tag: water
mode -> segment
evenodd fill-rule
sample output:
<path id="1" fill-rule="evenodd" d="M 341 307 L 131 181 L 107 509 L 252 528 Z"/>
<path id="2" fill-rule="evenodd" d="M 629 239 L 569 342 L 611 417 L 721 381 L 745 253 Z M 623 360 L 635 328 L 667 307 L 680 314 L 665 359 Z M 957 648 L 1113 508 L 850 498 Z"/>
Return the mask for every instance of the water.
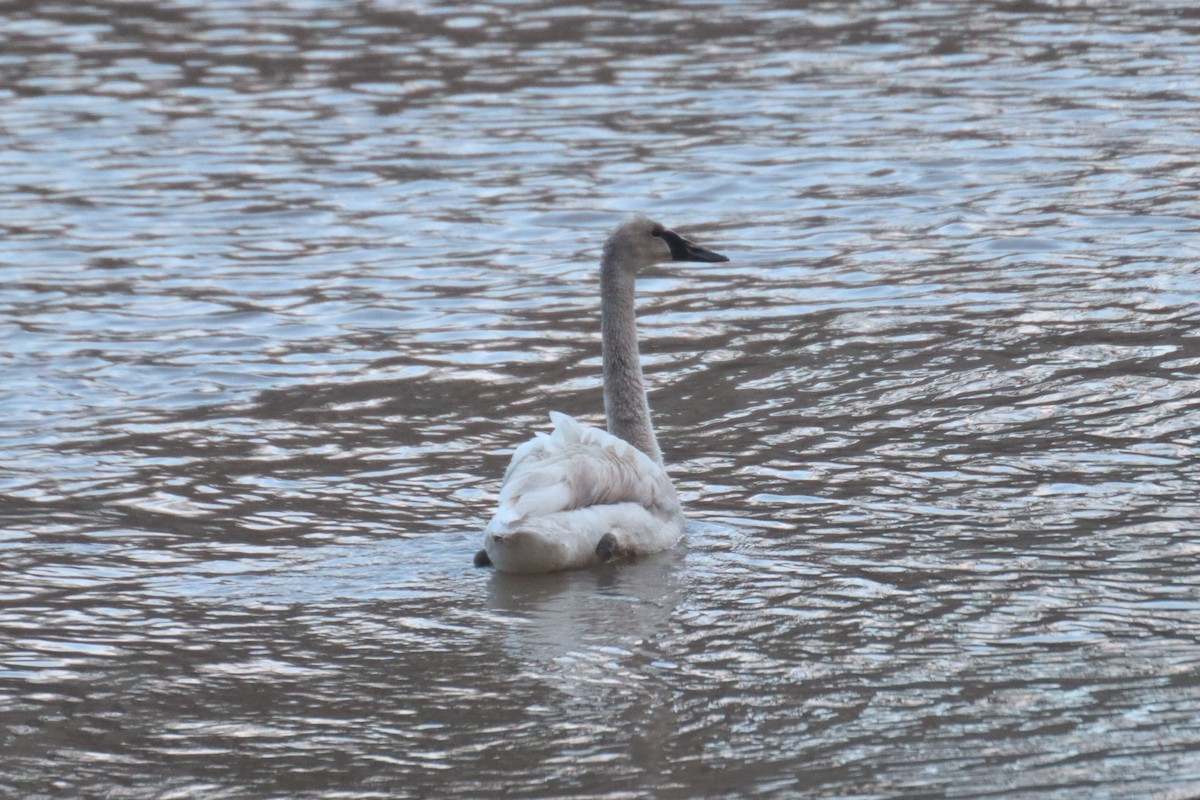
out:
<path id="1" fill-rule="evenodd" d="M 1190 4 L 889 3 L 459 4 L 224 2 L 15 4 L 0 13 L 0 527 L 0 795 L 16 797 L 825 797 L 1184 798 L 1200 787 L 1200 333 L 1197 229 L 1199 20 Z M 623 567 L 519 579 L 470 568 L 509 452 L 557 410 L 601 421 L 595 262 L 605 233 L 629 211 L 643 211 L 733 258 L 728 265 L 681 265 L 640 283 L 643 348 L 661 442 L 690 517 L 684 546 Z"/>

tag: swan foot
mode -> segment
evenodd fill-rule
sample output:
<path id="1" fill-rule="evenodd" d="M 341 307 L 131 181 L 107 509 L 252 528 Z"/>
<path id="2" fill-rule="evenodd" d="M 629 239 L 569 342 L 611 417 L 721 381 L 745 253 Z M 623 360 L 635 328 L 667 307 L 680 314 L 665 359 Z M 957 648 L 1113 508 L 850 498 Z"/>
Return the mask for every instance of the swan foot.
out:
<path id="1" fill-rule="evenodd" d="M 485 549 L 481 549 L 474 555 L 474 566 L 478 568 L 491 567 L 492 563 Z"/>
<path id="2" fill-rule="evenodd" d="M 595 551 L 601 562 L 606 563 L 611 560 L 617 555 L 618 549 L 618 543 L 616 538 L 613 533 L 609 532 L 604 535 L 599 541 L 596 546 Z"/>

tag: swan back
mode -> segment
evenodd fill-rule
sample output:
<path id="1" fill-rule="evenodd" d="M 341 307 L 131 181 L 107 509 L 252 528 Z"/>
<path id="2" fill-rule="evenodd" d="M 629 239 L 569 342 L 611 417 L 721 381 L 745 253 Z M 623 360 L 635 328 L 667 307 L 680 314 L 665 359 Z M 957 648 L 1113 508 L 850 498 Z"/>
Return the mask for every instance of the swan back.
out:
<path id="1" fill-rule="evenodd" d="M 550 416 L 555 428 L 551 434 L 540 433 L 515 451 L 502 484 L 499 509 L 493 520 L 505 524 L 532 516 L 540 516 L 596 505 L 635 502 L 648 509 L 668 514 L 678 510 L 679 504 L 675 491 L 663 467 L 623 440 L 597 428 L 583 425 L 569 415 L 551 411 Z"/>
<path id="2" fill-rule="evenodd" d="M 501 490 L 499 509 L 485 530 L 485 549 L 492 564 L 503 571 L 539 572 L 580 567 L 597 561 L 596 544 L 607 532 L 615 535 L 623 553 L 655 552 L 673 544 L 682 532 L 682 515 L 677 495 L 664 468 L 632 445 L 601 430 L 581 424 L 565 414 L 550 412 L 555 430 L 550 434 L 541 433 L 518 448 L 509 464 Z"/>

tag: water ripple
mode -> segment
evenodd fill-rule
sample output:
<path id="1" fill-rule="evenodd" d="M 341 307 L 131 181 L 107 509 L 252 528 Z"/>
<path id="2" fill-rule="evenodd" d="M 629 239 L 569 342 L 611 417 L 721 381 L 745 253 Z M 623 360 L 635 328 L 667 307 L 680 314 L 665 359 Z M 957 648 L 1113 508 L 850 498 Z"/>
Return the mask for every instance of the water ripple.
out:
<path id="1" fill-rule="evenodd" d="M 46 3 L 0 10 L 0 337 L 1 551 L 9 568 L 0 583 L 0 794 L 156 797 L 521 796 L 1186 797 L 1199 781 L 1196 660 L 1200 595 L 1192 524 L 1200 507 L 1196 165 L 1196 18 L 1190 7 L 866 2 L 796 8 L 773 2 L 590 6 L 547 3 Z M 468 568 L 509 452 L 554 409 L 601 421 L 595 261 L 612 221 L 631 210 L 652 213 L 732 255 L 731 263 L 670 269 L 639 284 L 644 355 L 659 434 L 689 514 L 686 545 L 620 569 L 516 579 Z"/>

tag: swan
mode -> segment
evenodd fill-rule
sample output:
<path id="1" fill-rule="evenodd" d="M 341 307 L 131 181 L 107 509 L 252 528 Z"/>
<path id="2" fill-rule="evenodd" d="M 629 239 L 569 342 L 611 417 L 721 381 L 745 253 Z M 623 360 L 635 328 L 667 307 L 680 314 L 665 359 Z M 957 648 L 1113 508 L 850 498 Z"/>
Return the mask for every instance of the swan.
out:
<path id="1" fill-rule="evenodd" d="M 696 244 L 660 224 L 639 216 L 622 222 L 604 244 L 600 272 L 603 379 L 607 431 L 587 426 L 567 415 L 551 410 L 552 434 L 539 433 L 516 449 L 502 481 L 498 510 L 485 529 L 483 547 L 475 556 L 475 566 L 492 566 L 501 572 L 530 573 L 559 571 L 664 550 L 677 542 L 683 531 L 682 509 L 664 464 L 651 422 L 639 355 L 635 308 L 635 278 L 640 269 L 665 261 L 725 262 L 730 259 Z"/>

